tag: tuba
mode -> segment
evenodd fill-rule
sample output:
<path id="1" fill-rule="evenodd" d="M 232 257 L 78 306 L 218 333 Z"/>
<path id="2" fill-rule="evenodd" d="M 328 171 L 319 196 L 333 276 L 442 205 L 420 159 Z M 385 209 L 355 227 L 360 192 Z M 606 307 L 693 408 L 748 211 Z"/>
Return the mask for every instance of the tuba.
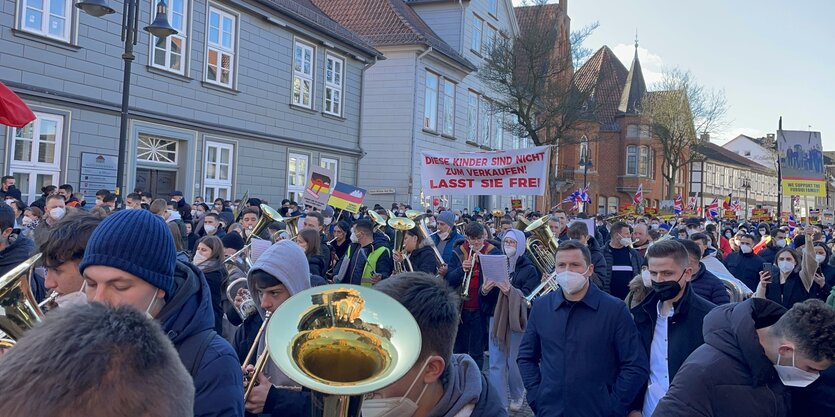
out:
<path id="1" fill-rule="evenodd" d="M 395 236 L 393 250 L 400 253 L 403 257 L 403 261 L 398 262 L 394 265 L 395 269 L 394 273 L 400 273 L 414 270 L 407 255 L 403 253 L 404 247 L 404 239 L 407 231 L 415 227 L 415 222 L 407 218 L 393 217 L 388 220 L 387 224 L 395 230 Z"/>
<path id="2" fill-rule="evenodd" d="M 497 208 L 491 211 L 491 214 L 493 218 L 494 223 L 494 227 L 495 233 L 499 232 L 501 228 L 501 221 L 505 213 L 503 210 Z"/>
<path id="3" fill-rule="evenodd" d="M 43 314 L 33 296 L 30 286 L 30 275 L 35 264 L 40 258 L 42 254 L 38 253 L 23 262 L 4 275 L 0 279 L 0 329 L 5 335 L 0 338 L 0 348 L 12 347 L 21 336 L 43 318 Z"/>
<path id="4" fill-rule="evenodd" d="M 374 223 L 373 232 L 381 231 L 385 232 L 386 221 L 384 217 L 378 213 L 372 210 L 369 210 L 368 213 Z"/>
<path id="5" fill-rule="evenodd" d="M 527 233 L 530 232 L 531 236 L 526 243 L 526 248 L 530 254 L 531 259 L 541 274 L 550 274 L 554 271 L 556 250 L 558 247 L 558 241 L 554 236 L 548 225 L 549 216 L 546 215 L 529 224 L 523 231 Z"/>
<path id="6" fill-rule="evenodd" d="M 420 352 L 421 340 L 420 329 L 412 315 L 399 302 L 376 290 L 359 286 L 328 285 L 308 289 L 297 294 L 283 303 L 273 314 L 282 318 L 270 321 L 266 331 L 266 352 L 281 371 L 293 381 L 311 390 L 312 417 L 340 417 L 359 416 L 364 395 L 380 390 L 403 377 L 417 361 Z"/>
<path id="7" fill-rule="evenodd" d="M 518 216 L 517 214 L 517 221 L 514 227 L 514 228 L 518 230 L 523 231 L 527 228 L 527 226 L 531 224 L 531 221 L 527 219 L 524 215 L 519 214 Z"/>

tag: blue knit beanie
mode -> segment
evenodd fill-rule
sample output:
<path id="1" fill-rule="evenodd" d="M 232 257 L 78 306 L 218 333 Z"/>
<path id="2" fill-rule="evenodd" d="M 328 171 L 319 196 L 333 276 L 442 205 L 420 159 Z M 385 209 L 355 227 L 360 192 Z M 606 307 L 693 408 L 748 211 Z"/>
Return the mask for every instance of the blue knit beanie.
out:
<path id="1" fill-rule="evenodd" d="M 82 275 L 86 267 L 98 265 L 116 268 L 137 276 L 157 288 L 164 290 L 169 298 L 174 288 L 174 275 L 176 260 L 176 251 L 172 235 L 162 218 L 145 210 L 121 210 L 109 216 L 97 226 L 88 241 L 79 269 Z"/>
<path id="2" fill-rule="evenodd" d="M 437 215 L 437 221 L 445 223 L 452 228 L 455 224 L 455 218 L 454 214 L 450 211 L 443 211 Z"/>

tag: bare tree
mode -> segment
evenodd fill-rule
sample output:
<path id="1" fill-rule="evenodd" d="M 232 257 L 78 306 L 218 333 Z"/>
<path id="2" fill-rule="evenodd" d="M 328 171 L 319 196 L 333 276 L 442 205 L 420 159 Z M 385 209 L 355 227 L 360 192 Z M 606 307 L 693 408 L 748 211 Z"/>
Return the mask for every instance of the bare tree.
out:
<path id="1" fill-rule="evenodd" d="M 697 83 L 690 72 L 677 69 L 665 71 L 662 80 L 655 85 L 652 92 L 647 93 L 642 103 L 642 114 L 650 120 L 652 136 L 658 140 L 662 149 L 662 175 L 666 184 L 667 199 L 674 199 L 676 177 L 679 169 L 699 158 L 698 147 L 701 136 L 721 129 L 724 125 L 728 107 L 724 92 L 720 90 L 710 90 Z"/>
<path id="2" fill-rule="evenodd" d="M 498 36 L 489 55 L 479 69 L 478 76 L 487 87 L 498 94 L 492 108 L 494 114 L 507 116 L 503 122 L 504 128 L 523 138 L 530 138 L 535 145 L 557 145 L 569 140 L 569 133 L 580 121 L 590 118 L 593 113 L 588 104 L 592 89 L 585 91 L 576 88 L 574 68 L 591 55 L 591 50 L 582 47 L 583 42 L 598 26 L 597 22 L 569 34 L 566 20 L 562 20 L 556 4 L 547 5 L 545 0 L 525 1 L 517 14 L 521 29 L 519 37 Z M 557 203 L 556 176 L 553 172 L 548 175 L 548 184 L 552 206 Z M 550 168 L 555 170 L 558 152 L 551 152 Z"/>

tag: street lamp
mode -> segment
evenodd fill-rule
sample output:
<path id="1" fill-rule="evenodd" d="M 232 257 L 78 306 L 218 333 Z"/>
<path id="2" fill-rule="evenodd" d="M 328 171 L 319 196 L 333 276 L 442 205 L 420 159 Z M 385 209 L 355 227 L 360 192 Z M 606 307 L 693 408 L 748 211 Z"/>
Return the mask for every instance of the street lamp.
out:
<path id="1" fill-rule="evenodd" d="M 586 147 L 582 147 L 582 151 L 579 164 L 583 167 L 584 184 L 583 188 L 584 190 L 588 187 L 587 176 L 588 172 L 588 168 L 593 167 L 593 165 L 588 149 L 588 145 L 584 146 Z M 586 201 L 583 201 L 583 213 L 587 213 L 587 205 Z"/>
<path id="2" fill-rule="evenodd" d="M 120 115 L 120 130 L 116 188 L 115 192 L 120 198 L 120 205 L 124 206 L 124 198 L 122 198 L 122 192 L 127 154 L 128 107 L 130 95 L 130 81 L 132 62 L 135 58 L 133 48 L 137 43 L 137 30 L 139 22 L 139 0 L 125 0 L 123 7 L 123 14 L 121 39 L 124 43 L 124 51 L 122 55 L 124 62 L 121 110 Z M 170 24 L 167 19 L 167 6 L 164 0 L 159 0 L 156 6 L 156 15 L 154 21 L 143 29 L 156 37 L 163 39 L 178 33 Z M 100 17 L 116 12 L 109 6 L 105 0 L 80 0 L 74 5 L 91 16 Z"/>
<path id="3" fill-rule="evenodd" d="M 748 194 L 751 187 L 750 181 L 749 178 L 745 177 L 746 178 L 742 178 L 742 182 L 741 186 L 745 191 L 745 214 L 744 218 L 747 222 L 748 218 L 749 207 L 748 200 Z"/>

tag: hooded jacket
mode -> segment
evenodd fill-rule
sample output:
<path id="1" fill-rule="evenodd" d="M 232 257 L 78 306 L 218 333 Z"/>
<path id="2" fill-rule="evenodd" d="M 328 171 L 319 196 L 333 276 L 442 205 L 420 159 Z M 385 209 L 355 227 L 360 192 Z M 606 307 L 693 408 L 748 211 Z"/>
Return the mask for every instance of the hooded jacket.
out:
<path id="1" fill-rule="evenodd" d="M 668 392 L 661 400 L 653 413 L 653 417 L 684 416 L 747 416 L 770 417 L 787 416 L 789 409 L 789 391 L 781 382 L 771 361 L 766 356 L 755 329 L 772 325 L 786 312 L 785 308 L 769 300 L 754 298 L 741 302 L 720 306 L 712 310 L 704 319 L 703 335 L 705 343 L 694 351 L 686 360 L 674 378 Z"/>
<path id="2" fill-rule="evenodd" d="M 725 304 L 730 302 L 730 296 L 723 282 L 716 276 L 706 269 L 706 266 L 700 262 L 698 271 L 693 276 L 689 284 L 692 288 L 694 292 L 706 300 L 717 305 Z"/>
<path id="3" fill-rule="evenodd" d="M 195 392 L 194 415 L 199 417 L 230 416 L 244 416 L 243 390 L 240 364 L 234 351 L 229 343 L 219 335 L 214 335 L 203 356 L 194 379 Z M 156 319 L 177 349 L 190 337 L 214 328 L 214 316 L 212 311 L 210 291 L 201 271 L 191 264 L 177 262 L 175 269 L 175 290 L 161 310 Z"/>
<path id="4" fill-rule="evenodd" d="M 427 417 L 454 417 L 466 409 L 472 409 L 470 413 L 462 414 L 471 417 L 504 417 L 508 415 L 507 410 L 502 407 L 496 389 L 490 385 L 484 374 L 482 374 L 474 360 L 466 354 L 454 354 L 446 371 L 447 379 L 444 383 L 444 392 L 441 398 L 430 412 Z"/>
<path id="5" fill-rule="evenodd" d="M 527 296 L 541 283 L 541 278 L 538 270 L 530 260 L 524 250 L 526 240 L 522 231 L 514 229 L 510 229 L 504 237 L 511 235 L 517 242 L 517 253 L 509 259 L 514 265 L 513 270 L 509 272 L 510 276 L 511 285 L 515 288 L 519 289 L 523 296 Z M 492 288 L 483 299 L 486 304 L 483 310 L 485 312 L 489 312 L 488 316 L 492 317 L 494 312 L 500 291 L 498 288 Z"/>
<path id="6" fill-rule="evenodd" d="M 0 276 L 4 275 L 29 258 L 35 251 L 35 245 L 34 241 L 23 236 L 18 236 L 16 240 L 0 252 Z"/>

